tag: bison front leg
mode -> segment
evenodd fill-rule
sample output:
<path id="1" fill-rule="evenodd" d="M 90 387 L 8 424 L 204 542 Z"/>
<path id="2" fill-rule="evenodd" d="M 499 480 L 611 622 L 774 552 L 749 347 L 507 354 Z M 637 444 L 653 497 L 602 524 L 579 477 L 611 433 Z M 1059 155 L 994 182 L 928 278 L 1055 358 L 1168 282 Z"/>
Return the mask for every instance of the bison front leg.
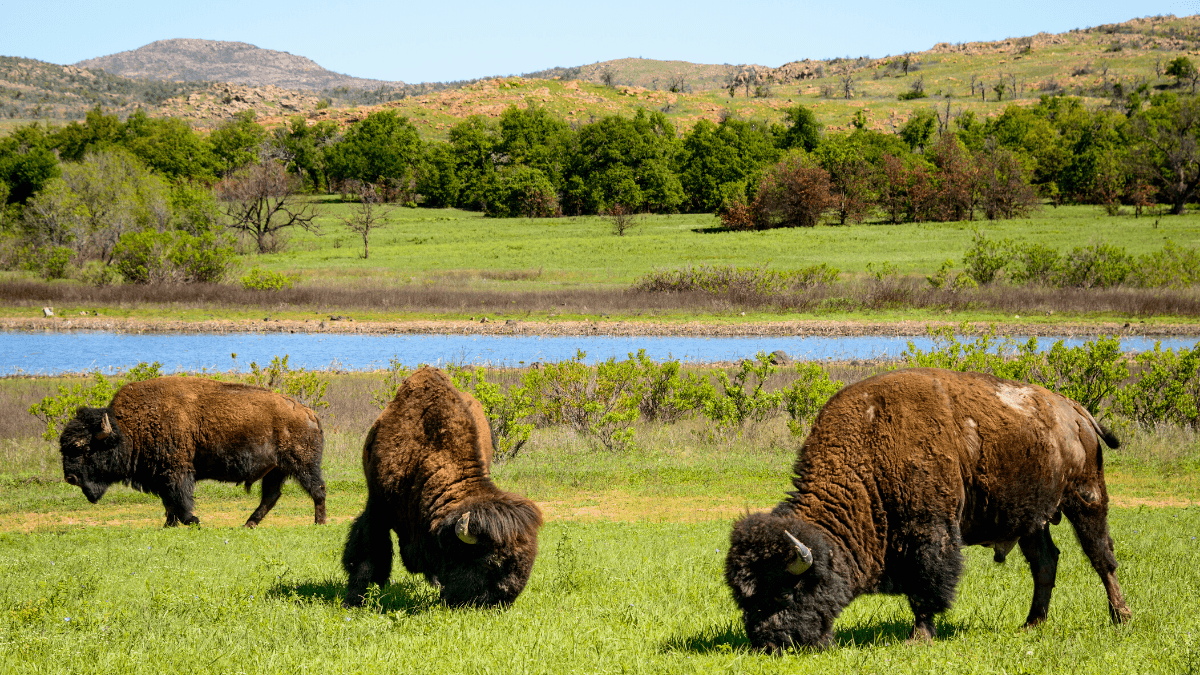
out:
<path id="1" fill-rule="evenodd" d="M 957 584 L 962 571 L 961 536 L 957 524 L 952 522 L 929 525 L 920 544 L 916 541 L 906 557 L 907 569 L 902 584 L 914 615 L 914 626 L 910 639 L 916 641 L 930 640 L 936 637 L 934 619 L 936 615 L 949 609 L 955 598 Z"/>
<path id="2" fill-rule="evenodd" d="M 1026 622 L 1026 626 L 1035 626 L 1047 618 L 1049 605 L 1055 583 L 1059 550 L 1053 542 L 1048 525 L 1044 525 L 1038 532 L 1019 539 L 1019 544 L 1022 552 L 1029 564 L 1034 583 L 1034 592 L 1030 610 Z"/>
<path id="3" fill-rule="evenodd" d="M 163 527 L 172 527 L 180 524 L 187 525 L 199 524 L 199 519 L 193 514 L 194 504 L 193 494 L 194 486 L 194 478 L 188 476 L 172 485 L 160 495 L 166 514 L 166 521 Z"/>
<path id="4" fill-rule="evenodd" d="M 349 576 L 348 581 L 347 595 L 343 605 L 347 607 L 361 606 L 367 587 L 373 582 L 382 588 L 389 581 L 393 558 L 391 530 L 379 506 L 373 505 L 369 498 L 363 513 L 351 525 L 342 558 L 343 567 Z"/>
<path id="5" fill-rule="evenodd" d="M 275 468 L 264 475 L 261 482 L 262 492 L 260 504 L 245 523 L 246 528 L 255 528 L 276 503 L 280 497 L 282 486 L 286 477 L 281 469 Z"/>

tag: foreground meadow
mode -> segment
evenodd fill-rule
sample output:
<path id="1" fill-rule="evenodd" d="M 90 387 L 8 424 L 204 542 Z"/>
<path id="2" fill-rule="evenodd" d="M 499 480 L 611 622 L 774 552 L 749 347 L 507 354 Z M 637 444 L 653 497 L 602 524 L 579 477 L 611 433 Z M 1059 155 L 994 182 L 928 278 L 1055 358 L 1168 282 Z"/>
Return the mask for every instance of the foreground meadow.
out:
<path id="1" fill-rule="evenodd" d="M 202 482 L 195 497 L 202 527 L 163 529 L 160 500 L 117 485 L 95 506 L 62 480 L 56 446 L 41 439 L 20 407 L 52 391 L 57 379 L 0 380 L 0 628 L 0 672 L 675 672 L 1194 672 L 1200 664 L 1200 542 L 1200 436 L 1184 429 L 1128 430 L 1123 448 L 1105 453 L 1120 579 L 1134 616 L 1127 626 L 1110 626 L 1103 589 L 1066 524 L 1052 528 L 1062 554 L 1050 619 L 1037 629 L 1021 629 L 1033 589 L 1027 566 L 1015 552 L 1004 565 L 993 563 L 990 550 L 970 548 L 956 606 L 937 621 L 939 638 L 930 644 L 906 644 L 912 616 L 901 597 L 865 597 L 854 602 L 836 623 L 835 649 L 770 656 L 752 652 L 721 574 L 732 519 L 781 500 L 797 443 L 780 420 L 748 428 L 738 437 L 713 438 L 697 420 L 638 425 L 633 450 L 606 452 L 563 429 L 539 429 L 519 456 L 494 467 L 497 484 L 535 499 L 546 515 L 537 563 L 525 592 L 508 611 L 445 609 L 424 581 L 396 566 L 391 583 L 359 610 L 340 608 L 346 585 L 339 558 L 349 522 L 366 502 L 358 452 L 374 413 L 365 393 L 377 374 L 335 376 L 331 384 L 324 469 L 329 485 L 330 525 L 312 526 L 312 502 L 293 484 L 257 531 L 238 528 L 259 498 L 234 485 Z"/>

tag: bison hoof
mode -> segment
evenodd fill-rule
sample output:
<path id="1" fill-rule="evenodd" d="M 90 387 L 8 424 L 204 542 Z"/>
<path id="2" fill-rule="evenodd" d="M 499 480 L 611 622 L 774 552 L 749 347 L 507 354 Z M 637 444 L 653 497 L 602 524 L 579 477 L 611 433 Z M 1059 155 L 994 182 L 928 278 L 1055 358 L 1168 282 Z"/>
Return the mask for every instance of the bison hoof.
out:
<path id="1" fill-rule="evenodd" d="M 1123 624 L 1130 620 L 1132 615 L 1131 611 L 1127 606 L 1115 607 L 1110 607 L 1110 614 L 1113 624 Z"/>
<path id="2" fill-rule="evenodd" d="M 258 522 L 253 520 L 248 520 L 244 525 L 245 528 L 253 529 L 258 526 Z"/>

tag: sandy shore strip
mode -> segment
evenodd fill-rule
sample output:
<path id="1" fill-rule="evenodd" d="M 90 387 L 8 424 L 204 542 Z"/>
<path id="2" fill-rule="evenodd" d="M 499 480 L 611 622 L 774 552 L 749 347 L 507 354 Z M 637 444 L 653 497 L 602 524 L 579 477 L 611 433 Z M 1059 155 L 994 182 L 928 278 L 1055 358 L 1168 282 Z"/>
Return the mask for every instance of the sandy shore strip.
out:
<path id="1" fill-rule="evenodd" d="M 817 320 L 712 323 L 698 322 L 606 321 L 529 321 L 502 318 L 483 322 L 459 320 L 361 321 L 348 317 L 305 320 L 212 320 L 192 321 L 81 316 L 75 317 L 0 318 L 0 331 L 50 332 L 98 331 L 127 334 L 161 333 L 166 334 L 293 333 L 331 334 L 508 335 L 549 337 L 594 336 L 769 337 L 924 336 L 929 326 L 958 328 L 961 323 L 950 321 L 913 321 L 881 322 Z M 1105 335 L 1164 337 L 1200 335 L 1200 323 L 1111 322 L 1036 323 L 1007 322 L 995 324 L 998 333 L 1005 336 L 1072 337 L 1090 337 Z M 974 321 L 971 326 L 975 332 L 985 332 L 991 324 Z"/>

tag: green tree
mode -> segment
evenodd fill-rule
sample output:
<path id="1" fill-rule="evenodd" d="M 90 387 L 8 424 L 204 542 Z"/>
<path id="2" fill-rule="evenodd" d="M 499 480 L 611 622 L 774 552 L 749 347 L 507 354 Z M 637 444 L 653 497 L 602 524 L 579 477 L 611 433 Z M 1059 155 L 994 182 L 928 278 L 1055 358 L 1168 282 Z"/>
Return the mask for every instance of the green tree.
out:
<path id="1" fill-rule="evenodd" d="M 815 114 L 812 110 L 801 105 L 797 105 L 784 110 L 784 122 L 785 128 L 781 133 L 776 135 L 779 148 L 784 149 L 802 148 L 806 151 L 813 151 L 819 143 L 823 127 L 818 121 Z"/>
<path id="2" fill-rule="evenodd" d="M 48 136 L 45 129 L 36 123 L 16 128 L 10 135 L 0 140 L 0 181 L 8 186 L 7 204 L 24 204 L 48 182 L 60 175 L 59 162 L 51 148 L 51 140 Z"/>
<path id="3" fill-rule="evenodd" d="M 1200 130 L 1200 100 L 1193 98 L 1180 98 L 1170 94 L 1161 94 L 1152 99 L 1150 108 L 1137 115 L 1131 122 L 1130 134 L 1134 143 L 1133 158 L 1139 171 L 1153 180 L 1161 194 L 1172 207 L 1172 214 L 1182 214 L 1187 202 L 1195 196 L 1200 183 L 1200 144 L 1196 141 Z"/>
<path id="4" fill-rule="evenodd" d="M 26 234 L 35 242 L 48 245 L 69 246 L 83 259 L 98 259 L 107 264 L 111 263 L 113 250 L 121 236 L 127 233 L 148 229 L 160 231 L 168 229 L 171 221 L 168 186 L 162 179 L 152 173 L 124 149 L 88 154 L 82 162 L 70 162 L 63 165 L 62 174 L 29 202 L 24 219 Z"/>
<path id="5" fill-rule="evenodd" d="M 566 162 L 566 155 L 570 146 L 572 135 L 570 127 L 560 118 L 553 115 L 544 108 L 531 104 L 523 109 L 511 106 L 502 113 L 497 124 L 498 137 L 495 143 L 495 150 L 501 158 L 500 163 L 509 166 L 522 165 L 537 169 L 557 190 L 561 188 Z"/>
<path id="6" fill-rule="evenodd" d="M 1185 56 L 1180 56 L 1170 61 L 1163 74 L 1176 78 L 1176 87 L 1182 87 L 1185 80 L 1191 83 L 1191 93 L 1195 94 L 1197 82 L 1200 81 L 1200 70 Z"/>
<path id="7" fill-rule="evenodd" d="M 908 146 L 911 151 L 922 152 L 932 139 L 937 128 L 937 119 L 936 112 L 931 109 L 923 109 L 915 112 L 905 124 L 900 128 L 900 137 Z"/>
<path id="8" fill-rule="evenodd" d="M 495 186 L 497 166 L 496 147 L 497 135 L 495 127 L 483 115 L 473 115 L 452 127 L 449 132 L 449 142 L 454 158 L 455 175 L 460 185 L 457 205 L 476 210 L 486 210 Z"/>
<path id="9" fill-rule="evenodd" d="M 223 176 L 229 176 L 235 170 L 258 160 L 260 148 L 267 136 L 266 130 L 255 121 L 256 115 L 251 109 L 234 114 L 233 119 L 219 125 L 209 136 L 208 140 Z"/>
<path id="10" fill-rule="evenodd" d="M 678 144 L 673 126 L 662 113 L 639 109 L 633 118 L 608 116 L 581 127 L 578 131 L 566 177 L 564 201 L 567 210 L 579 213 L 600 213 L 611 205 L 619 203 L 636 211 L 674 211 L 682 204 L 684 197 L 682 186 L 672 167 Z"/>
<path id="11" fill-rule="evenodd" d="M 334 143 L 339 132 L 335 122 L 328 120 L 324 120 L 310 126 L 304 117 L 298 116 L 291 119 L 288 126 L 275 128 L 272 133 L 272 142 L 276 152 L 287 164 L 289 170 L 301 175 L 306 175 L 313 190 L 320 190 L 323 185 L 328 186 L 327 166 L 325 149 Z"/>
<path id="12" fill-rule="evenodd" d="M 72 122 L 54 132 L 54 145 L 59 151 L 60 160 L 69 161 L 81 161 L 87 153 L 111 149 L 123 145 L 125 133 L 125 126 L 116 115 L 104 115 L 101 109 L 98 105 L 87 113 L 83 124 Z"/>
<path id="13" fill-rule="evenodd" d="M 779 153 L 774 145 L 772 134 L 763 123 L 746 122 L 728 118 L 717 124 L 702 119 L 684 136 L 679 157 L 679 180 L 686 195 L 688 209 L 697 212 L 713 212 L 736 200 L 746 200 L 746 186 L 756 185 L 765 166 L 777 161 Z"/>
<path id="14" fill-rule="evenodd" d="M 201 137 L 181 118 L 149 118 L 141 108 L 126 121 L 123 145 L 145 165 L 172 181 L 184 179 L 213 180 L 218 172 L 218 163 L 207 140 Z"/>
<path id="15" fill-rule="evenodd" d="M 397 115 L 394 110 L 384 110 L 373 113 L 347 130 L 342 140 L 326 148 L 326 160 L 328 164 L 330 178 L 337 180 L 355 179 L 366 182 L 397 185 L 414 181 L 423 156 L 423 146 L 416 128 L 407 118 Z"/>

